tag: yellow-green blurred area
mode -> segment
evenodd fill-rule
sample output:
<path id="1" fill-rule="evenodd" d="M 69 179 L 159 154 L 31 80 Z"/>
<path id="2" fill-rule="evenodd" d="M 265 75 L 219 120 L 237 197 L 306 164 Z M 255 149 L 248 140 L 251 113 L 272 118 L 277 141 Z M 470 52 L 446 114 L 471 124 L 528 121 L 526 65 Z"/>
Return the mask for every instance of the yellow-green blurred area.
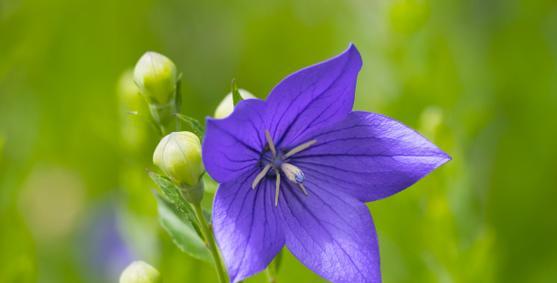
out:
<path id="1" fill-rule="evenodd" d="M 334 1 L 313 0 L 251 1 L 245 0 L 159 1 L 129 0 L 0 0 L 0 282 L 117 282 L 118 274 L 131 260 L 140 259 L 155 265 L 167 282 L 217 282 L 212 267 L 179 251 L 157 223 L 153 184 L 144 170 L 153 167 L 150 160 L 159 137 L 147 124 L 126 112 L 139 103 L 122 96 L 121 75 L 132 67 L 145 51 L 152 50 L 165 54 L 175 62 L 182 74 L 183 113 L 201 119 L 212 113 L 236 77 L 239 86 L 263 98 L 286 74 L 339 53 L 354 41 L 364 60 L 357 87 L 356 109 L 384 113 L 418 130 L 451 155 L 454 159 L 406 191 L 369 205 L 379 236 L 384 282 L 557 282 L 557 0 L 364 0 Z M 279 282 L 324 282 L 287 253 L 278 278 Z M 265 282 L 265 275 L 259 275 L 246 282 Z M 212 194 L 205 194 L 205 206 L 210 207 Z"/>

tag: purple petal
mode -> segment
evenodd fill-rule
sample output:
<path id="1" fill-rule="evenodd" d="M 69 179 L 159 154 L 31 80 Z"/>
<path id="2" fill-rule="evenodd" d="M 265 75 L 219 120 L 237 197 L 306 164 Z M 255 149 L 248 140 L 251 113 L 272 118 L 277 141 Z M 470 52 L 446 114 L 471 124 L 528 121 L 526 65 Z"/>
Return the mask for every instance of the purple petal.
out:
<path id="1" fill-rule="evenodd" d="M 220 183 L 229 181 L 254 168 L 259 159 L 259 154 L 264 145 L 264 133 L 262 115 L 265 108 L 265 104 L 262 100 L 254 99 L 242 100 L 237 104 L 232 114 L 224 119 L 216 119 L 208 118 L 205 138 L 203 142 L 202 156 L 205 167 L 210 176 Z"/>
<path id="2" fill-rule="evenodd" d="M 362 203 L 349 195 L 321 186 L 308 180 L 305 184 L 309 193 L 307 196 L 302 193 L 290 183 L 286 183 L 280 197 L 280 207 L 287 248 L 306 266 L 321 276 L 333 282 L 381 282 L 380 265 L 377 237 L 371 216 L 366 206 Z"/>
<path id="3" fill-rule="evenodd" d="M 353 44 L 346 51 L 336 57 L 301 70 L 289 76 L 279 83 L 271 92 L 267 100 L 268 110 L 267 116 L 269 130 L 279 146 L 289 147 L 295 145 L 296 139 L 306 131 L 318 126 L 324 126 L 344 119 L 350 112 L 353 106 L 357 76 L 362 64 L 360 54 Z"/>
<path id="4" fill-rule="evenodd" d="M 382 115 L 364 112 L 353 112 L 343 121 L 312 134 L 307 134 L 306 139 L 316 139 L 317 143 L 307 150 L 296 155 L 294 163 L 302 169 L 309 179 L 313 179 L 317 182 L 330 185 L 340 191 L 347 192 L 362 201 L 372 201 L 392 195 L 408 187 L 450 159 L 450 157 L 425 138 L 413 130 L 398 122 Z"/>
<path id="5" fill-rule="evenodd" d="M 215 236 L 229 273 L 231 282 L 237 282 L 262 270 L 269 264 L 284 244 L 284 235 L 277 215 L 278 210 L 274 205 L 274 181 L 264 179 L 255 191 L 249 187 L 258 172 L 254 171 L 239 177 L 237 181 L 221 184 L 216 194 L 213 209 L 213 220 Z"/>

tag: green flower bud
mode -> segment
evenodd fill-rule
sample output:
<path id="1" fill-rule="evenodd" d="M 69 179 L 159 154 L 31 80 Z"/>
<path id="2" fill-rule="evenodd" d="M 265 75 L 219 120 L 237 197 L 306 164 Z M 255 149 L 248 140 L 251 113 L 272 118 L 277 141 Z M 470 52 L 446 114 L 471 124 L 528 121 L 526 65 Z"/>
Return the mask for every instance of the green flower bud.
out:
<path id="1" fill-rule="evenodd" d="M 200 179 L 204 171 L 201 154 L 201 144 L 199 139 L 195 134 L 185 131 L 180 132 L 173 132 L 164 137 L 159 143 L 156 148 L 153 157 L 153 163 L 157 166 L 173 181 L 182 188 L 185 197 L 188 201 L 193 202 L 200 201 L 203 189 L 203 184 Z"/>
<path id="2" fill-rule="evenodd" d="M 157 269 L 146 263 L 142 261 L 134 261 L 122 272 L 118 283 L 158 283 L 162 282 L 160 274 Z"/>
<path id="3" fill-rule="evenodd" d="M 430 106 L 423 110 L 420 116 L 420 126 L 421 132 L 427 134 L 427 136 L 432 138 L 436 136 L 436 135 L 443 123 L 444 118 L 442 109 L 438 107 L 434 106 Z"/>
<path id="4" fill-rule="evenodd" d="M 122 144 L 122 149 L 131 154 L 142 152 L 148 140 L 148 129 L 144 119 L 147 117 L 148 109 L 144 99 L 141 95 L 139 90 L 133 79 L 133 74 L 132 70 L 128 70 L 123 73 L 118 83 L 117 91 L 120 109 L 120 137 Z"/>
<path id="5" fill-rule="evenodd" d="M 232 113 L 234 108 L 233 101 L 233 97 L 232 92 L 229 92 L 224 98 L 218 106 L 214 114 L 214 117 L 218 119 L 226 118 L 228 116 Z M 244 99 L 256 98 L 255 96 L 246 90 L 242 89 L 239 89 L 240 96 Z"/>
<path id="6" fill-rule="evenodd" d="M 134 82 L 133 73 L 131 69 L 125 71 L 121 76 L 118 82 L 117 88 L 117 92 L 122 112 L 138 112 L 146 109 L 145 101 L 140 94 L 140 90 Z M 124 113 L 127 115 L 129 113 Z"/>
<path id="7" fill-rule="evenodd" d="M 135 82 L 147 99 L 149 103 L 163 105 L 173 103 L 175 95 L 177 79 L 177 72 L 175 64 L 170 59 L 163 55 L 155 52 L 146 52 L 139 60 L 136 65 L 134 71 L 134 78 Z"/>

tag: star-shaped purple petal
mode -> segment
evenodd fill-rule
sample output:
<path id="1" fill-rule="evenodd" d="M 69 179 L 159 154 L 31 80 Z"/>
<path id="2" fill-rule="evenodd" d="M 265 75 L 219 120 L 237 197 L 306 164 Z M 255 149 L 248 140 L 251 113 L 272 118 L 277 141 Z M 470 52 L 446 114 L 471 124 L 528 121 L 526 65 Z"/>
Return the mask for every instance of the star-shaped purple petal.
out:
<path id="1" fill-rule="evenodd" d="M 284 245 L 303 263 L 318 274 L 333 282 L 381 282 L 380 265 L 377 237 L 371 216 L 364 203 L 387 197 L 408 187 L 451 158 L 415 131 L 392 119 L 378 114 L 352 111 L 357 77 L 362 64 L 360 54 L 352 44 L 347 50 L 338 56 L 290 75 L 274 88 L 266 101 L 255 99 L 241 101 L 230 116 L 222 120 L 208 119 L 206 136 L 203 145 L 203 158 L 207 172 L 221 184 L 215 197 L 213 219 L 215 234 L 232 282 L 237 282 L 264 269 Z"/>

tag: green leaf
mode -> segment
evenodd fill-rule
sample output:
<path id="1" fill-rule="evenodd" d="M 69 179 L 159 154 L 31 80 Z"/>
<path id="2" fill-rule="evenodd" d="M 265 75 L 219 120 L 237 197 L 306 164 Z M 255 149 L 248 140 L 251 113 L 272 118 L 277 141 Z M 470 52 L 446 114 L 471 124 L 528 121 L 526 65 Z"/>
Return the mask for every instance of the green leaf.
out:
<path id="1" fill-rule="evenodd" d="M 194 212 L 190 205 L 186 201 L 183 197 L 180 189 L 171 181 L 169 179 L 154 172 L 149 172 L 149 175 L 154 182 L 158 185 L 161 190 L 162 194 L 161 195 L 165 200 L 174 205 L 175 209 L 177 213 L 180 218 L 191 223 L 194 227 L 197 232 L 200 231 L 198 226 L 196 217 Z"/>
<path id="2" fill-rule="evenodd" d="M 176 210 L 176 206 L 169 202 L 162 195 L 156 195 L 158 206 L 159 221 L 161 226 L 164 228 L 179 249 L 195 258 L 209 262 L 213 261 L 209 250 L 193 226 L 189 221 L 185 220 L 179 216 L 180 213 Z"/>
<path id="3" fill-rule="evenodd" d="M 276 256 L 272 263 L 275 274 L 277 274 L 280 269 L 282 261 L 283 253 L 282 249 Z"/>
<path id="4" fill-rule="evenodd" d="M 186 127 L 185 130 L 191 131 L 192 132 L 198 136 L 200 140 L 202 140 L 204 133 L 204 128 L 202 124 L 197 120 L 184 114 L 176 113 L 176 116 L 184 123 Z"/>
<path id="5" fill-rule="evenodd" d="M 235 79 L 233 79 L 231 83 L 231 88 L 233 99 L 233 105 L 235 106 L 243 99 L 240 93 Z"/>
<path id="6" fill-rule="evenodd" d="M 161 225 L 171 237 L 180 250 L 196 258 L 210 262 L 212 262 L 212 258 L 210 252 L 202 239 L 196 216 L 190 204 L 186 202 L 182 195 L 180 188 L 175 185 L 171 180 L 154 172 L 149 172 L 149 176 L 159 187 L 161 193 L 156 195 L 158 205 L 159 221 Z"/>
<path id="7" fill-rule="evenodd" d="M 202 211 L 204 216 L 206 220 L 209 225 L 212 225 L 212 216 L 211 211 L 203 208 Z"/>

